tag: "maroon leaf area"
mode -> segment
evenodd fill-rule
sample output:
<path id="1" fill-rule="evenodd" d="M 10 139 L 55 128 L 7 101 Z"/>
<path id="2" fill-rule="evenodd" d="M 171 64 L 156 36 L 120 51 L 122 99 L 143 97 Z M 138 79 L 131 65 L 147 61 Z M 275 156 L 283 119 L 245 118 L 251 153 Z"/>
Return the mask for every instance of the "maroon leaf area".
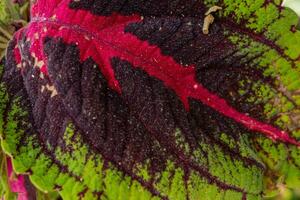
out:
<path id="1" fill-rule="evenodd" d="M 216 23 L 211 27 L 209 36 L 202 34 L 202 26 L 198 20 L 203 21 L 202 17 L 187 17 L 183 18 L 165 17 L 147 18 L 141 22 L 128 25 L 125 31 L 134 34 L 141 40 L 149 41 L 150 44 L 159 46 L 163 54 L 171 56 L 179 63 L 184 66 L 194 65 L 195 67 L 197 81 L 210 91 L 225 99 L 228 103 L 236 108 L 239 112 L 249 113 L 254 117 L 264 120 L 260 114 L 262 108 L 253 109 L 254 106 L 244 101 L 243 102 L 235 101 L 233 102 L 228 91 L 238 91 L 237 87 L 240 80 L 251 77 L 252 81 L 264 80 L 268 82 L 272 80 L 265 80 L 261 72 L 256 69 L 252 69 L 247 63 L 251 61 L 251 58 L 242 62 L 241 59 L 246 56 L 238 56 L 236 47 L 229 42 L 224 35 L 225 28 L 220 24 Z"/>
<path id="2" fill-rule="evenodd" d="M 46 36 L 63 38 L 68 43 L 75 43 L 80 48 L 80 59 L 85 60 L 91 57 L 100 65 L 100 69 L 108 81 L 109 86 L 119 92 L 123 91 L 115 77 L 110 61 L 114 56 L 129 62 L 136 67 L 141 67 L 144 71 L 160 80 L 177 94 L 187 109 L 189 108 L 188 98 L 194 98 L 213 108 L 224 115 L 233 119 L 247 127 L 248 129 L 261 132 L 272 138 L 299 145 L 296 141 L 290 138 L 288 134 L 269 125 L 256 120 L 238 111 L 232 107 L 224 100 L 208 90 L 196 79 L 201 80 L 201 67 L 224 65 L 248 65 L 239 63 L 237 57 L 233 55 L 232 47 L 222 34 L 224 27 L 216 23 L 216 27 L 209 36 L 200 35 L 201 25 L 197 24 L 199 29 L 194 28 L 195 20 L 201 21 L 202 17 L 192 16 L 193 20 L 188 20 L 193 13 L 193 8 L 189 15 L 185 16 L 186 10 L 179 10 L 181 3 L 149 2 L 144 4 L 136 3 L 132 4 L 127 2 L 85 1 L 87 2 L 53 1 L 46 3 L 42 0 L 33 6 L 32 11 L 33 15 L 31 24 L 25 32 L 33 44 L 30 51 L 40 60 L 44 60 L 45 54 L 39 49 L 43 46 L 42 42 Z M 166 30 L 164 35 L 170 35 L 164 39 L 164 47 L 158 48 L 162 45 L 151 45 L 151 39 L 144 41 L 139 39 L 134 35 L 127 32 L 135 32 L 137 36 L 147 35 L 145 31 L 160 23 L 160 18 L 166 26 L 173 30 L 168 34 Z M 196 2 L 201 12 L 206 7 L 200 2 Z M 40 70 L 47 75 L 47 66 L 43 65 Z M 176 28 L 169 19 L 177 20 L 179 24 Z M 173 57 L 167 56 L 182 51 L 188 51 Z M 157 3 L 162 14 L 157 13 L 158 7 L 149 8 Z M 192 42 L 189 48 L 184 48 L 188 42 Z M 144 28 L 139 28 L 140 23 L 145 23 Z M 114 9 L 119 9 L 121 14 L 116 13 Z M 184 8 L 190 8 L 185 1 Z M 193 50 L 193 56 L 186 56 Z M 180 57 L 190 57 L 189 61 Z M 217 50 L 207 52 L 209 48 Z M 157 31 L 164 30 L 162 26 Z M 195 75 L 198 70 L 198 77 Z M 152 43 L 156 43 L 154 38 Z M 45 7 L 43 3 L 49 6 Z M 153 16 L 148 19 L 147 16 Z M 153 18 L 153 24 L 150 19 Z"/>
<path id="3" fill-rule="evenodd" d="M 192 149 L 199 149 L 204 152 L 200 143 L 216 145 L 233 158 L 238 159 L 246 166 L 254 166 L 263 169 L 262 165 L 254 159 L 243 157 L 240 153 L 238 147 L 229 148 L 220 138 L 219 132 L 225 133 L 233 138 L 239 139 L 243 133 L 251 131 L 260 132 L 275 140 L 300 145 L 287 134 L 271 125 L 244 114 L 252 106 L 243 104 L 232 106 L 228 100 L 228 89 L 245 76 L 251 76 L 259 80 L 263 79 L 261 73 L 253 69 L 236 54 L 237 48 L 224 37 L 225 26 L 217 20 L 210 29 L 211 34 L 207 35 L 202 34 L 202 24 L 206 7 L 199 1 L 103 1 L 38 0 L 32 7 L 32 20 L 26 28 L 19 31 L 10 46 L 4 80 L 9 87 L 8 92 L 13 99 L 21 95 L 31 118 L 32 126 L 29 131 L 36 133 L 44 150 L 63 171 L 69 170 L 55 159 L 53 149 L 58 146 L 65 148 L 62 141 L 65 128 L 70 120 L 76 128 L 76 133 L 84 136 L 84 142 L 90 146 L 90 151 L 99 153 L 108 161 L 149 189 L 153 194 L 160 195 L 152 186 L 150 181 L 140 180 L 131 169 L 134 164 L 150 160 L 151 169 L 154 173 L 164 168 L 167 160 L 173 161 L 188 172 L 192 170 L 196 171 L 208 180 L 223 189 L 229 189 L 245 193 L 243 189 L 224 182 L 210 173 L 206 166 L 200 165 L 192 155 L 187 155 L 176 143 L 176 132 L 178 128 L 183 134 L 185 140 Z M 17 80 L 19 85 L 13 85 Z M 49 143 L 51 148 L 46 148 Z"/>
<path id="4" fill-rule="evenodd" d="M 212 143 L 218 146 L 233 159 L 238 159 L 246 166 L 254 166 L 262 170 L 265 168 L 257 161 L 251 158 L 241 156 L 238 148 L 230 148 L 219 139 L 218 131 L 224 132 L 235 138 L 240 138 L 241 134 L 245 132 L 244 128 L 233 120 L 224 116 L 195 99 L 189 99 L 190 108 L 188 112 L 175 92 L 164 85 L 162 81 L 150 76 L 140 68 L 133 66 L 128 62 L 115 57 L 111 59 L 111 64 L 114 70 L 116 79 L 122 89 L 122 95 L 111 89 L 96 63 L 91 58 L 81 62 L 79 58 L 80 51 L 75 44 L 65 44 L 62 39 L 44 38 L 44 52 L 47 57 L 48 76 L 41 78 L 41 73 L 38 68 L 34 68 L 30 65 L 34 60 L 29 50 L 30 42 L 24 37 L 20 41 L 23 45 L 22 55 L 27 61 L 23 63 L 22 74 L 25 84 L 8 90 L 11 98 L 17 98 L 20 94 L 25 104 L 29 98 L 31 109 L 27 108 L 33 118 L 33 127 L 29 124 L 28 133 L 34 134 L 39 133 L 38 138 L 44 151 L 61 170 L 78 179 L 80 178 L 68 171 L 67 167 L 61 164 L 55 157 L 54 149 L 58 146 L 64 151 L 69 151 L 64 145 L 64 131 L 68 122 L 72 121 L 76 127 L 76 133 L 84 136 L 84 142 L 90 146 L 90 151 L 98 153 L 134 179 L 138 180 L 141 184 L 154 194 L 160 196 L 159 192 L 148 181 L 142 180 L 132 171 L 135 164 L 150 161 L 150 168 L 153 173 L 163 170 L 167 160 L 172 160 L 179 166 L 185 169 L 187 174 L 191 171 L 196 171 L 210 182 L 225 190 L 229 189 L 247 194 L 242 188 L 224 182 L 210 173 L 208 168 L 198 163 L 197 158 L 184 152 L 176 143 L 175 129 L 179 127 L 190 147 L 195 150 L 199 149 L 205 153 L 199 143 Z M 20 71 L 16 70 L 15 65 L 7 65 L 4 81 L 10 85 L 15 81 L 15 77 L 20 77 Z M 42 87 L 51 83 L 55 85 L 58 95 L 52 97 L 52 91 L 41 91 Z M 25 89 L 31 96 L 22 95 Z"/>

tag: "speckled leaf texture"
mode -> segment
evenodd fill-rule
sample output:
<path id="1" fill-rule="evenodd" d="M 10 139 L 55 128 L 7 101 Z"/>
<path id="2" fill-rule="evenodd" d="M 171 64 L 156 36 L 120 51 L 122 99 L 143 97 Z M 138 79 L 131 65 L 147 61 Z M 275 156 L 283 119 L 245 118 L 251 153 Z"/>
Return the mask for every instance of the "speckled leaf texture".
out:
<path id="1" fill-rule="evenodd" d="M 167 199 L 171 200 L 260 199 L 279 183 L 291 188 L 300 188 L 300 123 L 300 32 L 296 29 L 298 18 L 291 10 L 283 8 L 280 0 L 145 0 L 134 1 L 114 0 L 36 0 L 31 9 L 32 16 L 29 25 L 16 33 L 9 46 L 2 81 L 0 124 L 3 150 L 13 158 L 13 169 L 20 174 L 28 174 L 33 184 L 43 192 L 58 191 L 63 199 L 152 200 Z M 202 31 L 205 13 L 213 5 L 221 6 L 223 10 L 213 13 L 215 20 L 206 36 Z"/>

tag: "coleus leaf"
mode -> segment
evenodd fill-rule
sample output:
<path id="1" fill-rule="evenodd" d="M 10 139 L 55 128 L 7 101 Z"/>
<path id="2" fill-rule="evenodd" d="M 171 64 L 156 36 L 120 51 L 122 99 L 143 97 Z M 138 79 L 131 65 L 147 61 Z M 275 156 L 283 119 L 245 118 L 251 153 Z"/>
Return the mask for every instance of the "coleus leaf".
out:
<path id="1" fill-rule="evenodd" d="M 15 175 L 10 158 L 7 158 L 7 172 L 9 187 L 12 193 L 17 193 L 18 195 L 18 200 L 27 200 L 28 198 L 27 190 L 25 184 L 25 176 L 19 176 Z"/>
<path id="2" fill-rule="evenodd" d="M 182 1 L 121 1 L 89 0 L 85 1 L 55 0 L 37 0 L 32 7 L 32 16 L 30 24 L 16 34 L 7 51 L 7 61 L 3 78 L 1 119 L 2 146 L 7 153 L 13 157 L 13 165 L 18 173 L 27 173 L 34 184 L 44 192 L 58 190 L 64 199 L 220 199 L 258 199 L 262 197 L 264 173 L 274 170 L 284 174 L 286 168 L 270 168 L 268 158 L 277 163 L 283 160 L 278 152 L 286 151 L 285 165 L 298 170 L 299 144 L 297 140 L 299 128 L 300 81 L 299 77 L 300 33 L 296 30 L 297 16 L 289 10 L 281 8 L 281 1 L 202 1 L 198 0 Z M 224 8 L 210 28 L 210 34 L 204 36 L 202 29 L 205 13 L 213 2 Z M 271 154 L 262 158 L 265 163 L 257 156 L 256 151 L 261 155 Z"/>

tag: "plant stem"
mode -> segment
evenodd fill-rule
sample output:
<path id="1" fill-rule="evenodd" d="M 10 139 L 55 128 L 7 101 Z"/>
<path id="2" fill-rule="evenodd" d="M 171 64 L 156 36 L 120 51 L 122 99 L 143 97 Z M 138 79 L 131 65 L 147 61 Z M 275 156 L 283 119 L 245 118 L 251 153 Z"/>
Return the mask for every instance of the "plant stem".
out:
<path id="1" fill-rule="evenodd" d="M 17 19 L 19 20 L 14 20 L 15 23 L 20 23 L 24 26 L 28 24 L 28 22 L 22 19 Z"/>

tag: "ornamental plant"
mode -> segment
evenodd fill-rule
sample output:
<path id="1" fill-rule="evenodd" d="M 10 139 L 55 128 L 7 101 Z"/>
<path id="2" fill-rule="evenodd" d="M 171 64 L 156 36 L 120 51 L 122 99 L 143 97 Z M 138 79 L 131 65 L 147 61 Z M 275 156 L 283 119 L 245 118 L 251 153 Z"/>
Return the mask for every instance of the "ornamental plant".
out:
<path id="1" fill-rule="evenodd" d="M 300 35 L 298 28 L 299 17 L 291 9 L 283 7 L 283 2 L 279 0 L 237 0 L 161 0 L 119 1 L 95 0 L 36 0 L 31 2 L 30 22 L 15 23 L 23 17 L 14 18 L 1 14 L 3 23 L 8 28 L 1 32 L 3 38 L 9 40 L 1 76 L 0 127 L 3 165 L 2 172 L 5 198 L 34 199 L 126 199 L 156 200 L 161 199 L 179 200 L 218 199 L 238 200 L 267 198 L 271 199 L 298 198 L 300 185 Z M 25 1 L 13 3 L 8 1 L 2 4 L 3 14 L 12 8 L 19 14 L 24 6 L 30 4 Z"/>

